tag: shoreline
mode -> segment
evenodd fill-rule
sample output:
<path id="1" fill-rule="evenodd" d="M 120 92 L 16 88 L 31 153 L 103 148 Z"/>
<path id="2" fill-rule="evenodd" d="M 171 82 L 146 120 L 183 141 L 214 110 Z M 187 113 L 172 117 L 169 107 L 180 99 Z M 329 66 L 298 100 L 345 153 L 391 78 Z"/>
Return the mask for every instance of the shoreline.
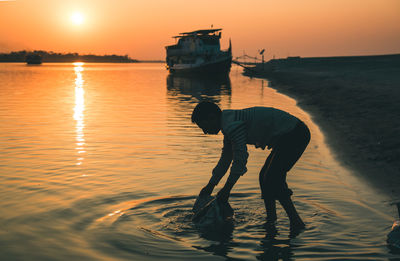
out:
<path id="1" fill-rule="evenodd" d="M 400 201 L 400 139 L 398 135 L 400 131 L 400 55 L 386 55 L 382 56 L 307 58 L 294 57 L 282 60 L 273 60 L 263 65 L 259 64 L 251 70 L 245 70 L 246 76 L 268 79 L 271 87 L 296 99 L 298 105 L 311 114 L 312 118 L 319 126 L 325 135 L 327 144 L 332 148 L 335 158 L 346 167 L 354 171 L 362 178 L 383 193 L 390 197 L 391 201 Z"/>

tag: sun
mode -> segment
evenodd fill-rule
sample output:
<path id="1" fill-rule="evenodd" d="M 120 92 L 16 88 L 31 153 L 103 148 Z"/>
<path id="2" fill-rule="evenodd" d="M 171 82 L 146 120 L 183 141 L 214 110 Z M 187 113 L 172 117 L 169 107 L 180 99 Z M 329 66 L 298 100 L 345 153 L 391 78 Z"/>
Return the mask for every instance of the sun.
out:
<path id="1" fill-rule="evenodd" d="M 75 25 L 79 25 L 83 24 L 84 20 L 84 17 L 82 13 L 78 12 L 74 12 L 70 17 L 71 22 Z"/>

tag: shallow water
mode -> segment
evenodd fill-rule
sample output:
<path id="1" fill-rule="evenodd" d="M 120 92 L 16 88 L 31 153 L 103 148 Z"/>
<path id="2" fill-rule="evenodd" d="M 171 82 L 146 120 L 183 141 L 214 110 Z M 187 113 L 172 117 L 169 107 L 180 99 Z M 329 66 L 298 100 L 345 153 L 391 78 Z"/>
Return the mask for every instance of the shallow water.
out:
<path id="1" fill-rule="evenodd" d="M 216 79 L 169 77 L 162 64 L 44 64 L 36 67 L 9 63 L 0 65 L 0 196 L 0 260 L 210 260 L 214 259 L 245 260 L 383 260 L 400 258 L 386 247 L 385 238 L 395 217 L 395 209 L 387 203 L 391 200 L 380 194 L 357 174 L 342 167 L 331 154 L 320 131 L 307 114 L 299 108 L 294 100 L 271 89 L 266 81 L 244 77 L 238 67 L 233 67 L 229 78 Z M 311 128 L 312 140 L 303 156 L 288 175 L 288 182 L 294 193 L 294 201 L 308 228 L 298 235 L 290 234 L 284 210 L 278 208 L 278 234 L 274 238 L 265 228 L 265 211 L 258 189 L 258 173 L 269 152 L 249 147 L 248 172 L 236 183 L 230 202 L 235 211 L 234 223 L 217 230 L 200 230 L 191 221 L 191 208 L 198 193 L 208 180 L 219 155 L 223 136 L 205 136 L 190 120 L 191 111 L 200 99 L 213 100 L 226 109 L 261 105 L 281 108 L 302 119 Z"/>

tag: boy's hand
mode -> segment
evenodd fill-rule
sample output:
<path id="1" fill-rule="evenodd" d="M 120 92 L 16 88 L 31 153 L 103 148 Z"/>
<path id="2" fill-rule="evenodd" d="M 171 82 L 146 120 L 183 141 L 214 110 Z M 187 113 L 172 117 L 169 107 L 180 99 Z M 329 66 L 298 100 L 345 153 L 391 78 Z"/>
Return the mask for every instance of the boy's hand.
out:
<path id="1" fill-rule="evenodd" d="M 214 188 L 214 187 L 210 185 L 206 185 L 200 192 L 199 196 L 210 196 Z"/>
<path id="2" fill-rule="evenodd" d="M 230 194 L 230 189 L 228 189 L 224 187 L 218 192 L 217 197 L 217 201 L 218 199 L 221 203 L 226 202 L 228 201 Z"/>

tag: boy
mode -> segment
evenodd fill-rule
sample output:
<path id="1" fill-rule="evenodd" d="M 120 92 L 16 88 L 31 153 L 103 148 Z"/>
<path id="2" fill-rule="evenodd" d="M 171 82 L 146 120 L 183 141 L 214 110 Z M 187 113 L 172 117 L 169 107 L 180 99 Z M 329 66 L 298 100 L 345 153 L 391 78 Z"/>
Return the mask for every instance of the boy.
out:
<path id="1" fill-rule="evenodd" d="M 221 202 L 228 201 L 231 189 L 237 181 L 247 170 L 246 166 L 248 157 L 247 144 L 255 145 L 255 147 L 263 149 L 267 148 L 272 150 L 260 172 L 259 177 L 261 192 L 267 213 L 267 222 L 272 223 L 276 221 L 276 200 L 278 200 L 285 210 L 289 218 L 291 229 L 300 229 L 306 227 L 296 210 L 290 197 L 293 194 L 286 182 L 286 175 L 300 157 L 309 143 L 310 137 L 309 129 L 302 121 L 286 112 L 274 108 L 264 107 L 255 107 L 239 110 L 222 110 L 215 104 L 211 102 L 200 102 L 194 109 L 192 115 L 192 122 L 197 124 L 205 134 L 218 134 L 221 129 L 224 136 L 222 152 L 219 160 L 208 183 L 200 192 L 200 196 L 211 195 L 214 188 L 225 174 L 232 163 L 230 174 L 223 188 L 218 192 L 217 197 Z"/>

